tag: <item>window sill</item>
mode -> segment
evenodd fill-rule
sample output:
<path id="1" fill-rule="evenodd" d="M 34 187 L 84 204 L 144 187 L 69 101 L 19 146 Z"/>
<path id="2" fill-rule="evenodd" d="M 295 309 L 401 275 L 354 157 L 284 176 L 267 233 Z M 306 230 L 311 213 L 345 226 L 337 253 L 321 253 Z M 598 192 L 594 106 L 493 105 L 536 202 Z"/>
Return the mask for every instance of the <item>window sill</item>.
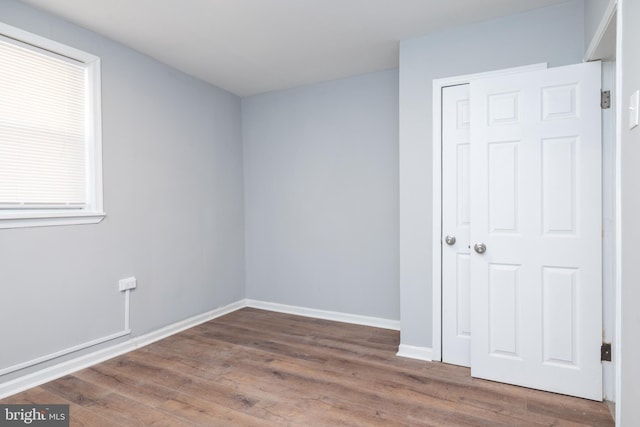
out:
<path id="1" fill-rule="evenodd" d="M 94 224 L 101 222 L 106 215 L 104 212 L 89 212 L 85 211 L 77 212 L 68 211 L 60 212 L 52 212 L 20 212 L 4 213 L 0 212 L 0 229 L 51 226 L 73 225 Z"/>

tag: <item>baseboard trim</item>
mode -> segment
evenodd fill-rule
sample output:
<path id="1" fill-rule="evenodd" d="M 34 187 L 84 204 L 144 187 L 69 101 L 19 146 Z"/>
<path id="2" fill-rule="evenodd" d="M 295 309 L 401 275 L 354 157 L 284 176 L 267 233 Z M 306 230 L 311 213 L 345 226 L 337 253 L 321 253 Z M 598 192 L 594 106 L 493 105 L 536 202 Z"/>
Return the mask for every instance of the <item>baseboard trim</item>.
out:
<path id="1" fill-rule="evenodd" d="M 72 373 L 140 348 L 195 326 L 245 307 L 246 303 L 242 300 L 172 324 L 138 337 L 134 337 L 124 342 L 116 344 L 110 347 L 69 360 L 0 384 L 0 400 L 7 397 Z"/>
<path id="2" fill-rule="evenodd" d="M 394 320 L 357 315 L 345 313 L 308 308 L 261 301 L 257 300 L 247 299 L 245 301 L 247 307 L 289 314 L 347 323 L 373 327 L 392 330 L 400 330 L 400 322 Z"/>
<path id="3" fill-rule="evenodd" d="M 172 324 L 151 332 L 113 345 L 109 347 L 62 362 L 0 384 L 0 399 L 2 399 L 40 385 L 140 348 L 203 323 L 246 307 L 341 322 L 394 330 L 400 330 L 400 322 L 393 320 L 294 306 L 280 304 L 248 299 L 243 299 L 225 306 L 206 312 Z M 417 347 L 411 347 L 420 351 L 409 351 L 409 346 L 402 346 L 397 355 L 425 360 L 424 356 L 418 357 L 411 356 L 411 354 L 426 354 L 424 349 Z M 426 349 L 430 358 L 432 349 Z M 405 347 L 405 353 L 401 350 Z"/>
<path id="4" fill-rule="evenodd" d="M 415 346 L 400 344 L 399 349 L 396 355 L 402 357 L 420 360 L 432 362 L 433 351 L 432 348 Z"/>

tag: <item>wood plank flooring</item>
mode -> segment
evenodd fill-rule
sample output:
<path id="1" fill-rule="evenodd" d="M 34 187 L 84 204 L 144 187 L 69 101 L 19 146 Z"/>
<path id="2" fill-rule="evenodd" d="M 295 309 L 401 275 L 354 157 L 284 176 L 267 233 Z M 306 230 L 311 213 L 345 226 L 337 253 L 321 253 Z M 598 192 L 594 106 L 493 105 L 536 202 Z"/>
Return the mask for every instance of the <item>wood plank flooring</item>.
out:
<path id="1" fill-rule="evenodd" d="M 345 426 L 614 426 L 606 404 L 470 378 L 468 369 L 445 364 L 416 361 L 395 356 L 399 342 L 398 332 L 246 308 L 198 326 L 138 350 L 5 399 L 1 403 L 70 403 L 71 426 L 82 426 Z"/>

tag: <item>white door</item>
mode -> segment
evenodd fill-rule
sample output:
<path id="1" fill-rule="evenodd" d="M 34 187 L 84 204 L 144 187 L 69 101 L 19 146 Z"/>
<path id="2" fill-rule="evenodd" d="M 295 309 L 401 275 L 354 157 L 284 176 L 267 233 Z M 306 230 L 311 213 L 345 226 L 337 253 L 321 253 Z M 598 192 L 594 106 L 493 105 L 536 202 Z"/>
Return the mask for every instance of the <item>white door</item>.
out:
<path id="1" fill-rule="evenodd" d="M 442 91 L 442 178 L 443 185 L 442 198 L 442 227 L 443 233 L 442 242 L 442 358 L 443 362 L 470 367 L 470 333 L 471 329 L 470 314 L 470 262 L 469 229 L 471 221 L 469 165 L 470 159 L 470 125 L 469 84 L 445 87 Z"/>
<path id="2" fill-rule="evenodd" d="M 600 65 L 596 62 L 524 73 L 472 82 L 470 90 L 471 138 L 470 186 L 471 202 L 471 246 L 479 248 L 470 254 L 471 300 L 471 368 L 472 376 L 598 400 L 602 399 L 602 375 L 599 349 L 602 335 L 601 283 L 601 186 Z"/>

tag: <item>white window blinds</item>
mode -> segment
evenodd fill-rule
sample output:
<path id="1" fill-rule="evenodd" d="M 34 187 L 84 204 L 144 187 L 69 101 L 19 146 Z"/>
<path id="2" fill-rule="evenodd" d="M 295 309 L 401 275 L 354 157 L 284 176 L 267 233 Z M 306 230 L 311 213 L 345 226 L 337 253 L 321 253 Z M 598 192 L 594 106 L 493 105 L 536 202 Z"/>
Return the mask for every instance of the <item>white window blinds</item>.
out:
<path id="1" fill-rule="evenodd" d="M 86 67 L 83 63 L 6 39 L 0 38 L 0 209 L 69 208 L 84 208 L 86 203 L 87 113 Z"/>

